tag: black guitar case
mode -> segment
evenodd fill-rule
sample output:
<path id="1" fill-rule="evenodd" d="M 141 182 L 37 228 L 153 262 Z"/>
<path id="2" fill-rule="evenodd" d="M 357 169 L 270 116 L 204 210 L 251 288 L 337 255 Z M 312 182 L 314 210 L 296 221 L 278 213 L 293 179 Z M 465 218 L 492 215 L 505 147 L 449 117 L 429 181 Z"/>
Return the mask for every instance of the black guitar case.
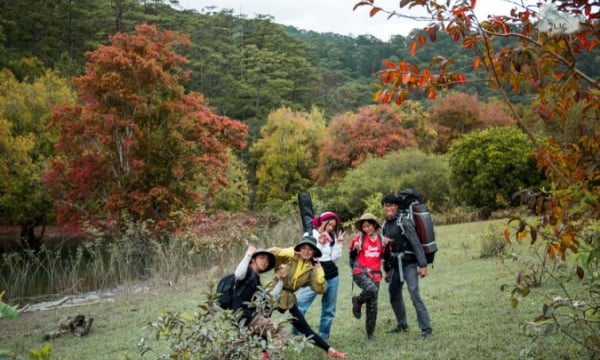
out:
<path id="1" fill-rule="evenodd" d="M 312 234 L 312 230 L 313 210 L 312 201 L 309 192 L 300 192 L 298 195 L 298 202 L 303 232 L 306 233 Z"/>

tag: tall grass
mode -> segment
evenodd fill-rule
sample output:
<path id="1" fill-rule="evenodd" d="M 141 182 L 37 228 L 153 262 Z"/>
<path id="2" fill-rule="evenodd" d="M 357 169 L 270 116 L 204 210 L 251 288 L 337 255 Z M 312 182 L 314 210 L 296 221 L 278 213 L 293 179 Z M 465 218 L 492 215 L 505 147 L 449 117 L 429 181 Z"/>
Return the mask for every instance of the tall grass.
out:
<path id="1" fill-rule="evenodd" d="M 502 229 L 503 220 L 482 222 L 437 226 L 436 232 L 439 249 L 435 263 L 428 276 L 420 281 L 421 292 L 431 316 L 434 335 L 425 341 L 415 339 L 419 332 L 413 307 L 405 291 L 410 334 L 388 334 L 384 332 L 396 325 L 391 309 L 386 284 L 382 282 L 379 294 L 379 313 L 376 331 L 377 341 L 371 345 L 366 342 L 364 318 L 358 321 L 351 314 L 351 296 L 359 292 L 352 284 L 346 251 L 339 263 L 341 275 L 337 312 L 330 340 L 331 345 L 349 354 L 350 359 L 527 359 L 574 359 L 583 357 L 577 348 L 564 336 L 545 337 L 537 339 L 524 335 L 524 325 L 539 314 L 543 298 L 530 296 L 516 308 L 511 307 L 511 294 L 500 290 L 502 284 L 512 284 L 522 264 L 511 256 L 482 257 L 482 242 L 494 228 Z M 57 358 L 80 359 L 119 359 L 127 354 L 130 359 L 141 359 L 136 345 L 141 338 L 148 338 L 149 332 L 146 326 L 157 319 L 162 310 L 193 313 L 198 305 L 204 302 L 209 279 L 217 274 L 203 273 L 195 277 L 183 277 L 178 283 L 165 287 L 152 287 L 149 293 L 138 294 L 130 293 L 111 302 L 104 302 L 91 306 L 22 314 L 18 321 L 0 320 L 0 345 L 21 352 L 42 346 L 41 333 L 54 328 L 56 319 L 62 316 L 78 313 L 96 318 L 91 334 L 85 338 L 66 336 L 52 341 L 52 352 Z M 260 246 L 293 245 L 300 230 L 283 223 L 265 233 L 257 233 L 253 243 Z M 300 354 L 290 353 L 288 359 L 309 359 L 322 357 L 323 351 L 312 346 Z M 517 245 L 504 248 L 503 255 L 520 254 L 524 257 L 530 256 L 528 246 Z M 315 329 L 318 325 L 320 307 L 317 300 L 307 314 L 307 318 Z M 540 290 L 540 296 L 551 297 L 559 290 L 548 283 Z M 173 261 L 180 261 L 179 256 L 163 255 L 160 267 L 171 266 Z M 232 270 L 239 260 L 239 254 L 231 255 L 227 271 Z"/>

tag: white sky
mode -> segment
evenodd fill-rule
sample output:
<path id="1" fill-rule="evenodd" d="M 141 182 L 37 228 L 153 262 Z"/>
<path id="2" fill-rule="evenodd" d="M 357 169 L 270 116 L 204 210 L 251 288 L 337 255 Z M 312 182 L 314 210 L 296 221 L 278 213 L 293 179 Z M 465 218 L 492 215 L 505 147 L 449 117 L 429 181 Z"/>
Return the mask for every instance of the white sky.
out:
<path id="1" fill-rule="evenodd" d="M 361 0 L 179 0 L 181 7 L 188 9 L 195 9 L 201 13 L 204 7 L 214 6 L 218 9 L 232 9 L 236 13 L 244 14 L 249 18 L 254 18 L 257 14 L 273 16 L 275 23 L 294 26 L 299 29 L 312 30 L 323 33 L 328 32 L 354 36 L 370 34 L 384 41 L 388 41 L 391 35 L 400 35 L 407 36 L 412 29 L 424 27 L 427 23 L 411 21 L 405 18 L 393 17 L 387 20 L 388 14 L 380 12 L 373 17 L 369 17 L 370 6 L 362 6 L 353 11 L 353 6 Z M 508 14 L 511 7 L 508 0 L 478 0 L 476 6 L 477 14 L 481 21 L 491 12 L 497 15 Z M 388 10 L 399 10 L 399 0 L 376 0 L 374 4 Z M 524 0 L 523 2 L 530 4 L 536 4 L 536 0 Z M 403 9 L 403 15 L 415 15 L 407 13 L 408 10 Z"/>

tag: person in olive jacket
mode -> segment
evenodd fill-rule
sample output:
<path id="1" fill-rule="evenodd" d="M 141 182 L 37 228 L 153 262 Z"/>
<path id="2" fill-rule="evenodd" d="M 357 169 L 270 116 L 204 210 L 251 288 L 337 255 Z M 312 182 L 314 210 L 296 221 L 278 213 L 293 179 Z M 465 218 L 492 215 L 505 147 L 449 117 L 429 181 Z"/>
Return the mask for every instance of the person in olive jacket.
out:
<path id="1" fill-rule="evenodd" d="M 304 236 L 300 242 L 294 247 L 286 248 L 269 247 L 268 251 L 275 255 L 276 259 L 276 267 L 279 271 L 279 274 L 285 273 L 285 275 L 279 275 L 279 280 L 283 280 L 283 289 L 278 300 L 278 311 L 283 312 L 288 311 L 294 318 L 291 323 L 298 331 L 313 341 L 316 346 L 326 351 L 328 357 L 337 358 L 345 358 L 346 354 L 339 351 L 333 348 L 312 329 L 297 306 L 296 301 L 295 292 L 305 286 L 309 286 L 316 294 L 322 294 L 327 290 L 327 285 L 323 269 L 318 261 L 312 259 L 322 257 L 321 252 L 317 246 L 317 240 L 311 236 Z"/>

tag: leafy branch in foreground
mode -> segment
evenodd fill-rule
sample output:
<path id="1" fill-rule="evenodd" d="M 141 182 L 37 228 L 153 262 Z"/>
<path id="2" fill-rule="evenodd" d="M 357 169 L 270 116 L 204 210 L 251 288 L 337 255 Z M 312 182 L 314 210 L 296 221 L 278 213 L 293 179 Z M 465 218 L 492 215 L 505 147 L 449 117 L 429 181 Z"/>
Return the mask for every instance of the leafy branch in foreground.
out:
<path id="1" fill-rule="evenodd" d="M 1 291 L 3 292 L 0 292 L 0 318 L 4 318 L 17 319 L 18 317 L 18 313 L 17 306 L 10 306 L 2 301 L 5 291 Z"/>
<path id="2" fill-rule="evenodd" d="M 169 348 L 168 353 L 162 353 L 151 346 L 149 339 L 142 338 L 138 345 L 142 355 L 152 354 L 156 357 L 167 359 L 253 359 L 260 358 L 262 352 L 267 351 L 272 359 L 284 359 L 287 352 L 292 351 L 300 352 L 306 345 L 305 337 L 291 336 L 277 339 L 273 335 L 290 321 L 290 315 L 286 312 L 280 319 L 273 319 L 276 327 L 273 331 L 262 335 L 254 333 L 243 323 L 241 310 L 225 310 L 218 306 L 216 302 L 217 295 L 214 282 L 211 278 L 208 292 L 203 294 L 207 301 L 198 305 L 195 314 L 168 310 L 163 311 L 160 316 L 149 324 L 152 339 L 157 342 L 165 342 Z M 259 314 L 270 315 L 274 302 L 267 294 L 267 290 L 259 289 L 252 302 Z"/>
<path id="3" fill-rule="evenodd" d="M 538 219 L 515 217 L 508 225 L 517 225 L 505 231 L 507 241 L 514 235 L 518 242 L 530 238 L 532 245 L 539 243 L 544 247 L 545 259 L 562 261 L 568 268 L 565 276 L 555 277 L 564 296 L 545 303 L 541 314 L 532 324 L 553 324 L 539 334 L 560 332 L 575 340 L 590 358 L 600 358 L 600 338 L 598 314 L 600 307 L 600 160 L 598 156 L 600 152 L 600 82 L 592 69 L 583 67 L 583 57 L 594 55 L 600 42 L 600 14 L 597 0 L 568 0 L 556 2 L 510 2 L 513 6 L 508 15 L 491 14 L 481 22 L 475 12 L 478 0 L 400 0 L 399 7 L 408 11 L 421 7 L 431 15 L 431 22 L 415 35 L 409 51 L 414 54 L 417 48 L 435 42 L 439 32 L 444 32 L 456 42 L 461 42 L 465 51 L 472 51 L 472 67 L 485 73 L 490 88 L 495 89 L 509 108 L 519 127 L 535 145 L 538 170 L 543 170 L 551 187 L 539 192 L 522 190 L 516 194 L 529 204 Z M 466 76 L 452 68 L 453 60 L 437 56 L 427 69 L 421 69 L 403 58 L 399 62 L 384 61 L 385 69 L 380 71 L 381 87 L 373 96 L 377 101 L 403 103 L 410 92 L 425 93 L 431 100 L 437 96 L 437 92 L 464 83 Z M 521 92 L 533 93 L 531 105 L 534 115 L 527 119 L 510 100 L 509 93 L 517 94 Z M 527 284 L 527 277 L 518 276 L 514 294 L 517 300 L 529 295 L 531 286 Z M 383 10 L 372 0 L 356 3 L 355 7 L 369 7 L 371 17 Z M 565 317 L 556 315 L 566 310 Z"/>

